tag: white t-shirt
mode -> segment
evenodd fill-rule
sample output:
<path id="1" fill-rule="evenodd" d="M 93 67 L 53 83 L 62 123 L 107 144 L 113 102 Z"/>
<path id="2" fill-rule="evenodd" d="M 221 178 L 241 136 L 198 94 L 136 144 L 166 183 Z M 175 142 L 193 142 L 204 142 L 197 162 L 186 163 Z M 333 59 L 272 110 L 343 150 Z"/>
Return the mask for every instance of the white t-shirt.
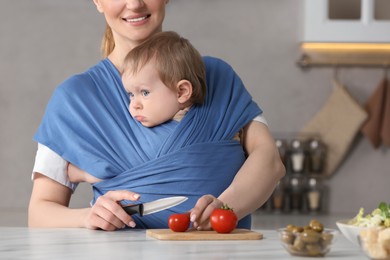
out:
<path id="1" fill-rule="evenodd" d="M 35 173 L 39 173 L 48 177 L 69 188 L 73 191 L 77 188 L 77 183 L 70 182 L 67 172 L 68 162 L 56 153 L 46 146 L 38 143 L 38 147 L 35 159 L 35 163 L 33 168 L 32 177 L 33 181 L 35 177 Z M 255 121 L 263 123 L 263 124 L 268 125 L 264 116 L 262 114 L 252 119 Z"/>

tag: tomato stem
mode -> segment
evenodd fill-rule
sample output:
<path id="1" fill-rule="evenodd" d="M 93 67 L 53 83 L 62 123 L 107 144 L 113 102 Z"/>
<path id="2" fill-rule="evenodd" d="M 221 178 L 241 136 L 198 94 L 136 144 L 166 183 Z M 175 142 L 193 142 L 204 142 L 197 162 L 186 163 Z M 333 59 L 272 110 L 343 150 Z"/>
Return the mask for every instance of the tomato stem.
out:
<path id="1" fill-rule="evenodd" d="M 233 208 L 230 208 L 227 203 L 223 204 L 221 207 L 221 209 L 228 210 L 234 211 L 233 210 Z"/>

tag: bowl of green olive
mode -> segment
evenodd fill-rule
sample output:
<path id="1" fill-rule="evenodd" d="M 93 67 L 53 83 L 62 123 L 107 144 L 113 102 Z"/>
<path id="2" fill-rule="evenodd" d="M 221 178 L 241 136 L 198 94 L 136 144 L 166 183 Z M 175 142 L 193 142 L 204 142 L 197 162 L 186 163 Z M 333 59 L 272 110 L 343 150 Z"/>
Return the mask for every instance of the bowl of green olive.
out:
<path id="1" fill-rule="evenodd" d="M 330 250 L 335 236 L 338 232 L 337 230 L 333 229 L 324 228 L 323 224 L 316 220 L 311 220 L 307 226 L 296 226 L 290 224 L 283 228 L 278 229 L 279 237 L 284 248 L 292 255 L 299 256 L 322 257 L 327 254 Z"/>

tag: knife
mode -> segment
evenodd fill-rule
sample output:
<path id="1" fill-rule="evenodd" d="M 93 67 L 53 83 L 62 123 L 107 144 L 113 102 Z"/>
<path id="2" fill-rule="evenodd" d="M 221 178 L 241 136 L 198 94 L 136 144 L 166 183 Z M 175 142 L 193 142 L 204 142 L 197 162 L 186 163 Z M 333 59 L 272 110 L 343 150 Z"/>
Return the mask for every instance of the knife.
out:
<path id="1" fill-rule="evenodd" d="M 155 213 L 175 206 L 180 204 L 188 199 L 187 197 L 181 196 L 177 196 L 173 197 L 168 197 L 149 202 L 139 204 L 124 206 L 123 209 L 130 215 L 137 214 L 137 213 L 141 216 Z"/>

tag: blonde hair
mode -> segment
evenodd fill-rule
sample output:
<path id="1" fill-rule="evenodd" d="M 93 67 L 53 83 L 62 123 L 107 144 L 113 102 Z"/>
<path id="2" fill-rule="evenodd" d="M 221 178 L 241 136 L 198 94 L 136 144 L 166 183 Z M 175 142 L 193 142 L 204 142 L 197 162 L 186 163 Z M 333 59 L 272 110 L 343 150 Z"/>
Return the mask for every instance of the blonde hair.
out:
<path id="1" fill-rule="evenodd" d="M 113 50 L 115 46 L 115 42 L 113 36 L 112 30 L 108 24 L 106 22 L 106 26 L 104 34 L 102 41 L 101 47 L 101 51 L 104 59 L 105 58 L 113 51 Z"/>
<path id="2" fill-rule="evenodd" d="M 139 70 L 151 60 L 155 61 L 157 70 L 159 74 L 161 81 L 170 88 L 174 88 L 180 80 L 188 80 L 192 85 L 192 95 L 189 101 L 193 104 L 199 104 L 203 103 L 206 93 L 206 85 L 205 66 L 202 58 L 200 54 L 192 45 L 188 40 L 182 37 L 175 32 L 169 31 L 157 33 L 146 40 L 146 41 L 132 49 L 125 58 L 121 71 L 122 75 L 126 72 L 132 75 L 136 74 Z"/>

